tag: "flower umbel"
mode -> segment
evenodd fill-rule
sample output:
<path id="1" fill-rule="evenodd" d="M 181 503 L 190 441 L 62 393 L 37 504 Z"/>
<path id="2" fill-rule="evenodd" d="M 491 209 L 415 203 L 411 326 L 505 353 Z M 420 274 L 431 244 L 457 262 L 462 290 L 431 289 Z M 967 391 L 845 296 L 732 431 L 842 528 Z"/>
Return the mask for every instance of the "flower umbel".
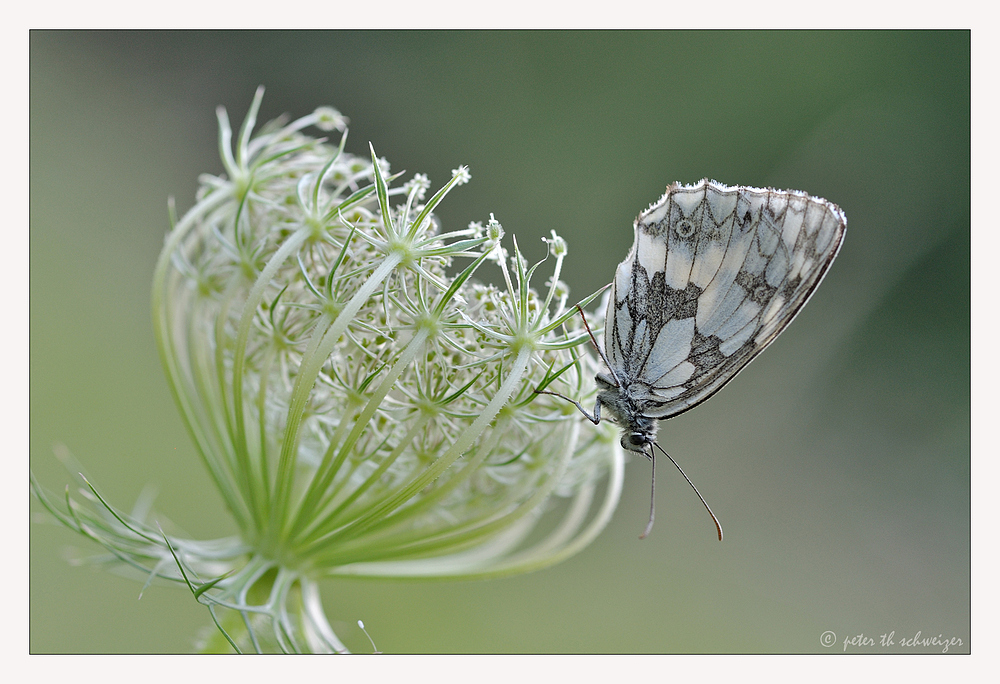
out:
<path id="1" fill-rule="evenodd" d="M 346 118 L 328 107 L 290 123 L 275 120 L 251 136 L 263 91 L 259 89 L 234 146 L 226 112 L 219 108 L 220 144 L 226 175 L 203 178 L 197 204 L 171 229 L 155 271 L 152 299 L 155 332 L 172 391 L 204 464 L 238 526 L 238 538 L 202 542 L 165 536 L 155 524 L 117 512 L 85 480 L 84 497 L 57 505 L 33 483 L 39 497 L 62 522 L 104 545 L 115 558 L 154 577 L 186 583 L 221 629 L 202 646 L 210 650 L 229 645 L 240 651 L 344 651 L 323 613 L 316 581 L 325 577 L 494 577 L 534 570 L 563 560 L 588 544 L 606 524 L 619 498 L 623 454 L 611 426 L 583 427 L 571 404 L 534 390 L 553 386 L 577 397 L 592 391 L 595 363 L 585 347 L 590 341 L 559 277 L 568 246 L 554 232 L 547 242 L 554 268 L 541 295 L 529 283 L 542 262 L 529 267 L 515 242 L 512 256 L 501 245 L 504 230 L 496 220 L 447 233 L 433 212 L 449 191 L 471 179 L 465 166 L 427 200 L 432 182 L 421 173 L 395 188 L 385 160 L 345 153 Z M 504 288 L 481 284 L 473 275 L 487 260 L 501 266 Z M 306 126 L 345 131 L 336 146 L 301 133 Z"/>

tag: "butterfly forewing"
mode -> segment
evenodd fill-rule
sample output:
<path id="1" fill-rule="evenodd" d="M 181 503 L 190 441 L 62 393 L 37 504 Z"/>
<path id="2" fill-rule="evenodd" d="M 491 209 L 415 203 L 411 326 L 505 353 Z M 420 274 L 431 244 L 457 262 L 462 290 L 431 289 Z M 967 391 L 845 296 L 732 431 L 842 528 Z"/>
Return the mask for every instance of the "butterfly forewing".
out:
<path id="1" fill-rule="evenodd" d="M 618 266 L 608 303 L 604 339 L 606 355 L 615 380 L 642 404 L 642 415 L 652 418 L 667 418 L 690 408 L 711 396 L 775 339 L 806 302 L 838 252 L 846 227 L 846 217 L 836 205 L 801 192 L 727 186 L 705 179 L 695 185 L 671 185 L 664 196 L 635 220 L 635 241 L 627 258 Z"/>

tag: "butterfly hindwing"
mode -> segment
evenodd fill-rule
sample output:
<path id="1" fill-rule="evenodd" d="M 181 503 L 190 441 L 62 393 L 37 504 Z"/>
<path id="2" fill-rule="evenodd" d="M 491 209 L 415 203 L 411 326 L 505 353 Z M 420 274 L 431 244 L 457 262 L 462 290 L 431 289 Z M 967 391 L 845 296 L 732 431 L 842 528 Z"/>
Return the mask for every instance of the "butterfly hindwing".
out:
<path id="1" fill-rule="evenodd" d="M 836 205 L 801 192 L 728 186 L 706 180 L 687 186 L 676 184 L 636 219 L 634 247 L 616 271 L 606 313 L 605 350 L 613 375 L 642 406 L 642 416 L 664 419 L 690 408 L 711 396 L 776 338 L 798 312 L 819 283 L 839 249 L 846 227 L 845 215 Z"/>

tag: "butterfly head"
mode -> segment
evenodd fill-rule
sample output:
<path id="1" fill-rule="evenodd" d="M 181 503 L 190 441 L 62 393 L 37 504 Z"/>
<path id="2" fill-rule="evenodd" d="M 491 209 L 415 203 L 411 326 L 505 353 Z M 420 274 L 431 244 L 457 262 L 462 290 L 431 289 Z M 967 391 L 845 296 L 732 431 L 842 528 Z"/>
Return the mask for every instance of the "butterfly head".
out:
<path id="1" fill-rule="evenodd" d="M 653 441 L 653 436 L 649 433 L 631 430 L 626 430 L 622 432 L 621 441 L 621 445 L 625 450 L 646 455 L 648 456 L 650 447 Z"/>

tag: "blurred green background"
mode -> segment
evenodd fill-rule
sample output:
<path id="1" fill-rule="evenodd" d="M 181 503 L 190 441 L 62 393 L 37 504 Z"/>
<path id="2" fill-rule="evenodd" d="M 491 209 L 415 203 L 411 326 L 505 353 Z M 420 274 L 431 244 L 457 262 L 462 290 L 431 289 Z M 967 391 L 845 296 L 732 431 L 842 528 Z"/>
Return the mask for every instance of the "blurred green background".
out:
<path id="1" fill-rule="evenodd" d="M 545 253 L 539 238 L 555 228 L 570 244 L 563 277 L 580 297 L 607 283 L 632 242 L 632 220 L 671 183 L 711 177 L 726 183 L 801 189 L 839 203 L 850 221 L 844 248 L 819 291 L 785 334 L 710 403 L 661 425 L 660 443 L 684 466 L 723 522 L 727 539 L 720 544 L 700 502 L 677 475 L 664 468 L 658 484 L 657 527 L 646 541 L 637 540 L 647 518 L 649 465 L 637 460 L 627 466 L 626 492 L 610 526 L 594 544 L 566 563 L 535 574 L 491 582 L 327 582 L 322 586 L 330 620 L 351 649 L 372 650 L 355 622 L 362 619 L 382 652 L 841 652 L 845 635 L 925 636 L 970 638 L 970 34 L 954 32 L 34 32 L 30 36 L 30 461 L 43 485 L 60 492 L 70 477 L 53 455 L 54 444 L 66 445 L 108 499 L 127 511 L 147 483 L 159 490 L 156 508 L 195 538 L 219 537 L 235 531 L 201 467 L 164 382 L 151 330 L 148 287 L 167 225 L 166 198 L 175 196 L 180 213 L 191 206 L 199 172 L 219 173 L 214 108 L 220 103 L 241 121 L 258 83 L 267 86 L 260 120 L 334 104 L 352 119 L 348 150 L 365 154 L 368 141 L 399 170 L 426 172 L 439 187 L 459 164 L 469 164 L 473 182 L 450 194 L 438 215 L 452 229 L 494 214 L 534 261 Z M 30 645 L 31 652 L 187 652 L 210 616 L 181 588 L 154 586 L 138 602 L 139 582 L 67 563 L 65 549 L 95 550 L 63 528 L 31 524 Z M 819 638 L 827 629 L 838 634 L 836 647 L 823 648 Z M 914 652 L 876 646 L 849 651 Z"/>

